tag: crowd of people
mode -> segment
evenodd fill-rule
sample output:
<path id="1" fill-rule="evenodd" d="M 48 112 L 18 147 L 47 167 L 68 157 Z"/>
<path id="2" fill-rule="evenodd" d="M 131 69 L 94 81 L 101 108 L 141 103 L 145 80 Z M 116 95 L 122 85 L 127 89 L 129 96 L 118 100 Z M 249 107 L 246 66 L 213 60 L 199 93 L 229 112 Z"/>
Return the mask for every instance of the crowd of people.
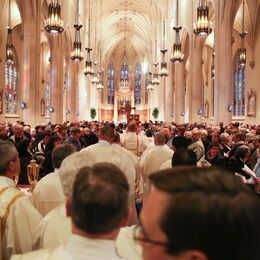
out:
<path id="1" fill-rule="evenodd" d="M 34 128 L 19 121 L 14 124 L 0 123 L 0 218 L 1 222 L 0 259 L 90 259 L 173 259 L 177 256 L 181 259 L 260 259 L 257 245 L 260 241 L 260 215 L 259 198 L 260 168 L 260 125 L 242 125 L 233 122 L 226 126 L 221 123 L 216 126 L 209 124 L 181 124 L 154 122 L 141 123 L 132 121 L 127 124 L 117 124 L 106 122 L 67 122 L 63 124 L 55 124 L 39 125 Z M 40 178 L 30 196 L 25 196 L 15 185 L 14 178 L 20 172 L 18 184 L 28 184 L 27 168 L 33 158 L 40 167 Z"/>

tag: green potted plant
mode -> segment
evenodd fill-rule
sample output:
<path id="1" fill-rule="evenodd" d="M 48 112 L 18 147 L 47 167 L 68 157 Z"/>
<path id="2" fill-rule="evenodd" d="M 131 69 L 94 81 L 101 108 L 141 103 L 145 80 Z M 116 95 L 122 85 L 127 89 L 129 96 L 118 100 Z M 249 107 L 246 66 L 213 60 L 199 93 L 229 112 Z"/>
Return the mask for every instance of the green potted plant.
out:
<path id="1" fill-rule="evenodd" d="M 97 113 L 96 114 L 96 109 L 95 108 L 91 108 L 90 111 L 90 115 L 92 119 L 94 119 Z"/>
<path id="2" fill-rule="evenodd" d="M 156 119 L 157 119 L 159 114 L 159 110 L 156 106 L 156 108 L 154 108 L 152 114 L 155 120 Z"/>

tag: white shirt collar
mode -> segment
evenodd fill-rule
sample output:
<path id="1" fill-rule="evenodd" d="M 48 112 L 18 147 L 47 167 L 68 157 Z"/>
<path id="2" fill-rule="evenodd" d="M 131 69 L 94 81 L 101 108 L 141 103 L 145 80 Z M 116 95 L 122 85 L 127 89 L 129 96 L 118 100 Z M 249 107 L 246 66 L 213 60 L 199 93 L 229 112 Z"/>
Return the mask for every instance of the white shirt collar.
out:
<path id="1" fill-rule="evenodd" d="M 91 258 L 85 258 L 88 259 L 120 259 L 116 252 L 116 241 L 112 240 L 92 239 L 74 234 L 72 234 L 66 246 L 65 247 L 65 255 L 66 255 L 65 259 L 70 259 L 70 257 L 77 255 L 87 255 Z M 95 256 L 95 258 L 92 257 Z"/>
<path id="2" fill-rule="evenodd" d="M 4 188 L 10 186 L 15 187 L 13 180 L 9 178 L 4 176 L 0 176 L 0 188 Z"/>
<path id="3" fill-rule="evenodd" d="M 103 146 L 110 146 L 110 143 L 105 140 L 99 140 L 98 144 L 102 145 Z"/>

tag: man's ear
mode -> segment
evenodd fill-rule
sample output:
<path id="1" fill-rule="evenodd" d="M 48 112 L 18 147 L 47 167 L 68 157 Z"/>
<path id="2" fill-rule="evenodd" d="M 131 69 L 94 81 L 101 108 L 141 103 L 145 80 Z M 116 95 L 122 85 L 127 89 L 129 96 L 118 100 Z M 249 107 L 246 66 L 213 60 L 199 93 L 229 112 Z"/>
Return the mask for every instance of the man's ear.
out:
<path id="1" fill-rule="evenodd" d="M 8 168 L 12 173 L 14 169 L 14 161 L 10 161 L 8 165 Z"/>
<path id="2" fill-rule="evenodd" d="M 198 250 L 190 250 L 186 251 L 182 253 L 181 252 L 182 259 L 189 260 L 208 260 L 208 257 L 202 252 Z"/>
<path id="3" fill-rule="evenodd" d="M 71 217 L 71 212 L 70 199 L 68 195 L 67 195 L 65 199 L 65 201 L 66 213 L 67 217 Z"/>

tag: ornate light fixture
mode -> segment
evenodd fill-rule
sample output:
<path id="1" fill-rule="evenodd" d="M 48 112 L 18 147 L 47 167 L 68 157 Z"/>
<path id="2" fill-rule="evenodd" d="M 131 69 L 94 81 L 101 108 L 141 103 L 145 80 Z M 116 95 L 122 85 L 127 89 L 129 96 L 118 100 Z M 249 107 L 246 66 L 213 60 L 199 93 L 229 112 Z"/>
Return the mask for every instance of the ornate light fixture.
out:
<path id="1" fill-rule="evenodd" d="M 154 89 L 154 87 L 152 83 L 152 72 L 149 72 L 148 75 L 148 81 L 147 90 L 149 91 L 153 91 Z"/>
<path id="2" fill-rule="evenodd" d="M 44 22 L 46 31 L 51 34 L 55 34 L 62 33 L 64 29 L 63 26 L 64 24 L 62 20 L 61 19 L 61 5 L 59 4 L 59 0 L 51 0 L 50 4 L 48 6 L 48 17 Z"/>
<path id="3" fill-rule="evenodd" d="M 152 82 L 152 85 L 159 85 L 160 84 L 159 73 L 158 75 L 158 70 L 157 65 L 158 67 L 159 63 L 154 63 L 155 69 L 154 70 Z"/>
<path id="4" fill-rule="evenodd" d="M 162 55 L 161 68 L 159 72 L 159 75 L 162 77 L 167 77 L 169 74 L 169 72 L 167 68 L 166 56 L 167 50 L 165 47 L 165 19 L 163 22 L 163 49 L 161 51 Z"/>
<path id="5" fill-rule="evenodd" d="M 90 53 L 92 50 L 92 48 L 90 46 L 90 13 L 91 15 L 90 8 L 90 0 L 89 1 L 89 11 L 88 28 L 88 47 L 86 49 L 87 53 L 87 57 L 86 59 L 84 73 L 86 75 L 90 75 L 91 77 L 94 73 L 94 71 L 92 67 L 92 63 L 90 55 Z"/>
<path id="6" fill-rule="evenodd" d="M 194 33 L 199 36 L 204 37 L 205 37 L 211 33 L 212 31 L 212 22 L 209 21 L 209 7 L 207 1 L 208 0 L 200 0 L 199 3 L 199 5 L 197 9 L 197 20 L 195 24 L 194 22 Z"/>
<path id="7" fill-rule="evenodd" d="M 244 17 L 245 1 L 243 1 L 242 19 L 242 30 L 240 34 L 239 34 L 241 38 L 241 48 L 239 50 L 239 66 L 241 67 L 245 67 L 246 63 L 246 48 L 244 46 L 244 39 L 247 34 L 247 33 L 244 28 Z"/>
<path id="8" fill-rule="evenodd" d="M 91 82 L 94 86 L 98 86 L 97 85 L 99 82 L 98 73 L 95 68 L 96 67 L 98 63 L 96 62 L 94 62 L 93 76 L 91 80 Z"/>
<path id="9" fill-rule="evenodd" d="M 173 52 L 171 56 L 171 61 L 174 63 L 180 63 L 184 60 L 184 56 L 181 51 L 180 33 L 180 31 L 182 28 L 182 26 L 179 26 L 178 23 L 178 8 L 179 4 L 178 0 L 177 1 L 176 6 L 177 4 L 176 11 L 176 26 L 172 29 L 176 31 L 176 35 L 174 44 L 173 45 Z"/>
<path id="10" fill-rule="evenodd" d="M 13 64 L 14 62 L 14 47 L 12 43 L 12 37 L 11 20 L 11 5 L 10 1 L 12 0 L 9 0 L 9 5 L 8 16 L 8 20 L 7 35 L 6 52 L 6 63 L 9 64 Z"/>
<path id="11" fill-rule="evenodd" d="M 102 77 L 102 70 L 98 72 L 99 76 L 99 81 L 97 85 L 96 86 L 97 90 L 102 90 L 104 87 Z"/>
<path id="12" fill-rule="evenodd" d="M 73 46 L 74 47 L 72 52 L 71 53 L 71 59 L 74 61 L 79 62 L 83 60 L 83 52 L 81 51 L 82 43 L 80 39 L 80 30 L 82 27 L 83 26 L 79 24 L 79 0 L 77 0 L 77 10 L 76 14 L 74 27 L 76 31 L 75 32 L 75 40 Z"/>

